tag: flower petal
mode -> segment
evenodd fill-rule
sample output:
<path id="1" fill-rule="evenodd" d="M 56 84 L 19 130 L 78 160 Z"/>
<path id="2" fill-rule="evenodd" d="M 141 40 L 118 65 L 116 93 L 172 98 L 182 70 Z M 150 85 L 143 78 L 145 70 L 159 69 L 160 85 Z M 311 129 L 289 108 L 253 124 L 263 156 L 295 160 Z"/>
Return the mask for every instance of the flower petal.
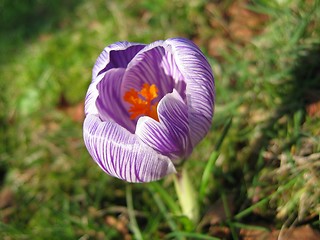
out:
<path id="1" fill-rule="evenodd" d="M 103 73 L 110 69 L 115 68 L 126 68 L 128 64 L 131 60 L 139 51 L 145 47 L 145 44 L 124 42 L 117 42 L 106 47 L 102 52 L 96 61 L 92 71 L 92 81 L 89 87 L 86 95 L 85 104 L 85 114 L 92 114 L 96 115 L 99 114 L 95 104 L 97 98 L 99 94 L 96 87 L 99 82 L 105 77 Z"/>
<path id="2" fill-rule="evenodd" d="M 192 146 L 189 134 L 188 113 L 188 108 L 179 94 L 175 89 L 173 92 L 166 95 L 160 102 L 158 106 L 158 110 L 159 122 L 149 117 L 143 117 L 139 118 L 137 125 L 135 134 L 145 143 L 162 154 L 174 159 L 187 157 L 192 151 Z"/>
<path id="3" fill-rule="evenodd" d="M 171 52 L 178 67 L 186 83 L 186 95 L 189 112 L 188 116 L 189 120 L 192 142 L 194 146 L 205 136 L 211 126 L 212 116 L 213 118 L 215 93 L 214 86 L 214 79 L 211 67 L 203 54 L 195 44 L 189 40 L 180 38 L 167 39 L 163 44 L 166 51 Z"/>
<path id="4" fill-rule="evenodd" d="M 102 122 L 97 116 L 91 115 L 87 115 L 84 122 L 84 142 L 91 156 L 104 171 L 110 175 L 130 182 L 148 182 L 157 180 L 168 174 L 176 172 L 175 168 L 169 158 L 158 153 L 139 140 L 136 136 L 120 126 L 120 125 L 110 121 Z"/>
<path id="5" fill-rule="evenodd" d="M 135 128 L 135 123 L 131 120 L 128 112 L 125 108 L 123 104 L 123 97 L 120 92 L 121 88 L 120 88 L 125 70 L 124 68 L 118 68 L 114 69 L 111 69 L 105 73 L 104 77 L 97 85 L 97 87 L 99 94 L 96 100 L 96 106 L 98 110 L 100 119 L 105 120 L 103 121 L 108 121 L 112 120 L 133 133 Z"/>
<path id="6" fill-rule="evenodd" d="M 125 42 L 126 41 L 122 42 L 117 42 L 108 46 L 105 48 L 97 59 L 92 72 L 92 79 L 94 79 L 100 74 L 107 71 L 108 70 L 114 68 L 126 68 L 128 64 L 132 59 L 140 50 L 146 46 L 145 44 Z"/>
<path id="7" fill-rule="evenodd" d="M 186 86 L 183 77 L 176 66 L 171 53 L 167 53 L 161 45 L 164 41 L 158 41 L 154 43 L 147 46 L 138 53 L 132 60 L 129 64 L 123 80 L 123 86 L 122 91 L 125 92 L 131 89 L 140 89 L 143 83 L 155 84 L 159 91 L 158 96 L 158 101 L 166 94 L 171 92 L 174 88 L 182 95 L 184 95 Z"/>
<path id="8" fill-rule="evenodd" d="M 105 75 L 101 74 L 92 81 L 87 91 L 85 101 L 85 115 L 91 114 L 95 115 L 99 115 L 99 112 L 96 106 L 96 100 L 99 95 L 99 93 L 97 89 L 97 84 L 105 77 L 103 76 Z"/>

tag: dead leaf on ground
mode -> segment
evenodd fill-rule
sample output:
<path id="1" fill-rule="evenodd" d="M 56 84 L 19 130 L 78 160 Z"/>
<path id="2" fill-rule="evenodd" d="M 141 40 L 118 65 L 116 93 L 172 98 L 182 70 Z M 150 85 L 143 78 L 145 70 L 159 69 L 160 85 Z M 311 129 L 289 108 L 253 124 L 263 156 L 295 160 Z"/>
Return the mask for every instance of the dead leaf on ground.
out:
<path id="1" fill-rule="evenodd" d="M 13 204 L 14 197 L 14 193 L 13 192 L 9 187 L 7 187 L 3 188 L 0 192 L 0 209 L 5 208 Z"/>
<path id="2" fill-rule="evenodd" d="M 236 1 L 228 8 L 227 14 L 230 18 L 229 31 L 232 38 L 244 43 L 250 41 L 254 36 L 259 34 L 263 29 L 264 24 L 268 18 L 266 15 L 257 13 L 249 10 L 246 6 L 247 3 L 242 1 Z"/>
<path id="3" fill-rule="evenodd" d="M 7 223 L 9 221 L 10 217 L 14 212 L 14 194 L 12 190 L 8 187 L 4 187 L 0 192 L 0 221 Z"/>
<path id="4" fill-rule="evenodd" d="M 303 226 L 290 228 L 288 229 L 277 230 L 273 230 L 269 232 L 262 230 L 242 229 L 240 230 L 240 234 L 243 240 L 319 240 L 320 238 L 320 233 L 317 231 L 313 229 L 308 225 Z"/>
<path id="5" fill-rule="evenodd" d="M 229 42 L 228 41 L 226 38 L 219 36 L 218 36 L 210 39 L 208 43 L 208 54 L 211 56 L 216 57 L 216 58 L 221 56 L 221 54 L 222 50 L 227 48 Z"/>
<path id="6" fill-rule="evenodd" d="M 240 235 L 241 235 L 243 240 L 268 240 L 269 238 L 270 233 L 267 231 L 255 229 L 241 229 L 240 231 Z"/>
<path id="7" fill-rule="evenodd" d="M 120 218 L 122 217 L 117 218 L 113 216 L 106 216 L 105 219 L 106 224 L 113 228 L 115 228 L 118 232 L 122 234 L 124 240 L 130 240 L 132 239 L 129 233 L 129 231 L 127 227 L 128 223 L 128 222 L 127 218 Z"/>
<path id="8" fill-rule="evenodd" d="M 221 50 L 225 50 L 229 46 L 231 42 L 237 41 L 241 45 L 248 43 L 254 37 L 262 32 L 266 23 L 268 19 L 267 15 L 258 13 L 247 9 L 248 1 L 235 1 L 222 13 L 224 14 L 219 13 L 221 6 L 217 3 L 208 3 L 206 6 L 206 11 L 208 12 L 210 25 L 213 30 L 213 37 L 210 38 L 207 43 L 208 54 L 216 58 L 221 56 Z"/>
<path id="9" fill-rule="evenodd" d="M 313 229 L 308 225 L 304 225 L 306 226 L 295 227 L 288 229 L 287 229 L 272 231 L 269 236 L 268 240 L 319 240 L 320 238 L 320 233 L 317 231 Z"/>
<path id="10" fill-rule="evenodd" d="M 228 227 L 220 226 L 211 226 L 209 230 L 210 236 L 212 236 L 223 239 L 229 239 L 229 237 L 231 233 L 230 229 Z"/>
<path id="11" fill-rule="evenodd" d="M 320 101 L 318 101 L 313 103 L 312 103 L 308 105 L 307 105 L 306 109 L 309 116 L 314 117 L 318 117 L 319 119 L 320 115 Z"/>
<path id="12" fill-rule="evenodd" d="M 211 225 L 216 225 L 226 220 L 227 218 L 226 211 L 225 213 L 224 205 L 221 199 L 218 200 L 210 206 L 210 208 L 205 215 L 202 220 L 200 224 L 203 226 L 204 225 L 210 224 Z M 234 202 L 234 196 L 231 194 L 227 196 L 227 204 L 229 209 L 227 210 L 231 213 L 229 214 L 233 214 L 235 209 L 233 202 Z"/>
<path id="13" fill-rule="evenodd" d="M 76 105 L 73 105 L 61 106 L 59 109 L 68 115 L 73 121 L 78 122 L 83 122 L 84 118 L 84 102 L 81 102 Z"/>

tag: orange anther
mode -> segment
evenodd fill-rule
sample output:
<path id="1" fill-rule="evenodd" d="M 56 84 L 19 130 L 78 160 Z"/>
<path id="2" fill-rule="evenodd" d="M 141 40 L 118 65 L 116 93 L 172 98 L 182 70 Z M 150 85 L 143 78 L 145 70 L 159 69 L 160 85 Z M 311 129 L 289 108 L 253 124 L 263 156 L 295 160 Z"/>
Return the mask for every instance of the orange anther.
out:
<path id="1" fill-rule="evenodd" d="M 158 95 L 158 90 L 155 84 L 149 85 L 148 83 L 144 83 L 141 90 L 138 92 L 134 89 L 132 88 L 126 92 L 123 99 L 131 105 L 128 111 L 130 114 L 130 118 L 133 119 L 137 118 L 139 116 L 148 116 L 158 121 L 157 108 L 158 103 L 152 103 L 152 99 L 153 101 Z"/>

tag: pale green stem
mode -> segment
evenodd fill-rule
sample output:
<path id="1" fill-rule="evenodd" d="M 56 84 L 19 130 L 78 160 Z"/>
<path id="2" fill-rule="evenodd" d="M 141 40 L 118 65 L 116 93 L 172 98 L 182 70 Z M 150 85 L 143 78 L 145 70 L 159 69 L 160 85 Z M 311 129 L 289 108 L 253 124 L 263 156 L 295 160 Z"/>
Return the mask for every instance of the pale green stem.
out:
<path id="1" fill-rule="evenodd" d="M 131 184 L 128 183 L 126 186 L 126 196 L 128 212 L 130 223 L 130 225 L 129 225 L 135 237 L 135 239 L 139 240 L 143 240 L 143 238 L 138 225 L 136 219 L 134 211 L 132 196 L 132 189 Z"/>
<path id="2" fill-rule="evenodd" d="M 197 199 L 197 194 L 195 190 L 191 180 L 185 167 L 183 165 L 182 170 L 182 171 L 175 175 L 174 178 L 174 182 L 176 191 L 183 215 L 184 215 L 189 218 L 189 219 L 195 223 L 197 223 L 199 219 L 199 208 Z"/>

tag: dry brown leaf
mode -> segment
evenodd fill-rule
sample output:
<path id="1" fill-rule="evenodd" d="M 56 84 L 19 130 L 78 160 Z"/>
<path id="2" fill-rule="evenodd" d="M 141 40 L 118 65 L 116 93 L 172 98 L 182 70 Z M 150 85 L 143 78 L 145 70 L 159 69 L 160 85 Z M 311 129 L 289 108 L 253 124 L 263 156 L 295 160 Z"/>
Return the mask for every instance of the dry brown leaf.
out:
<path id="1" fill-rule="evenodd" d="M 229 237 L 231 233 L 230 229 L 228 227 L 220 226 L 211 226 L 209 230 L 210 236 L 212 236 L 223 239 L 229 239 Z"/>
<path id="2" fill-rule="evenodd" d="M 319 240 L 320 238 L 320 233 L 317 231 L 313 229 L 308 225 L 304 225 L 306 226 L 295 227 L 288 229 L 279 230 L 273 231 L 271 232 L 268 238 L 268 240 Z"/>
<path id="3" fill-rule="evenodd" d="M 219 200 L 212 204 L 212 205 L 208 211 L 203 218 L 202 222 L 201 220 L 201 225 L 205 225 L 209 224 L 212 225 L 216 225 L 226 220 L 227 218 L 222 200 L 220 198 Z M 235 209 L 235 208 L 233 203 L 234 199 L 233 195 L 229 194 L 231 195 L 227 196 L 227 202 L 230 213 L 232 215 Z"/>
<path id="4" fill-rule="evenodd" d="M 269 239 L 269 235 L 270 233 L 266 231 L 260 230 L 245 229 L 241 229 L 240 232 L 240 234 L 243 240 L 267 240 Z"/>
<path id="5" fill-rule="evenodd" d="M 208 43 L 208 53 L 210 56 L 217 57 L 221 56 L 221 50 L 227 48 L 228 41 L 227 39 L 220 36 L 212 38 L 211 38 Z"/>
<path id="6" fill-rule="evenodd" d="M 240 230 L 240 234 L 243 240 L 319 240 L 320 238 L 320 233 L 317 231 L 313 229 L 308 225 L 304 225 L 306 226 L 294 227 L 289 229 L 275 230 L 268 232 L 261 230 L 252 230 L 242 229 Z"/>
<path id="7" fill-rule="evenodd" d="M 320 101 L 318 101 L 313 103 L 312 103 L 308 105 L 307 105 L 306 109 L 309 116 L 314 117 L 318 117 L 319 119 L 320 115 Z"/>
<path id="8" fill-rule="evenodd" d="M 70 105 L 65 106 L 61 106 L 59 109 L 68 115 L 73 121 L 78 122 L 83 122 L 85 114 L 84 113 L 84 102 L 81 102 L 76 105 L 68 106 Z"/>
<path id="9" fill-rule="evenodd" d="M 129 231 L 127 227 L 128 224 L 127 219 L 121 218 L 117 218 L 113 216 L 106 216 L 105 219 L 106 224 L 114 228 L 120 233 L 122 234 L 124 240 L 131 240 L 131 235 L 130 237 Z"/>
<path id="10" fill-rule="evenodd" d="M 264 24 L 268 18 L 266 15 L 256 13 L 247 9 L 246 6 L 246 2 L 240 1 L 235 1 L 228 9 L 227 13 L 230 19 L 229 31 L 232 38 L 244 43 L 250 41 L 252 37 L 260 33 Z"/>
<path id="11" fill-rule="evenodd" d="M 5 208 L 12 205 L 14 200 L 14 194 L 12 190 L 8 187 L 6 187 L 2 189 L 0 193 L 0 209 Z"/>

